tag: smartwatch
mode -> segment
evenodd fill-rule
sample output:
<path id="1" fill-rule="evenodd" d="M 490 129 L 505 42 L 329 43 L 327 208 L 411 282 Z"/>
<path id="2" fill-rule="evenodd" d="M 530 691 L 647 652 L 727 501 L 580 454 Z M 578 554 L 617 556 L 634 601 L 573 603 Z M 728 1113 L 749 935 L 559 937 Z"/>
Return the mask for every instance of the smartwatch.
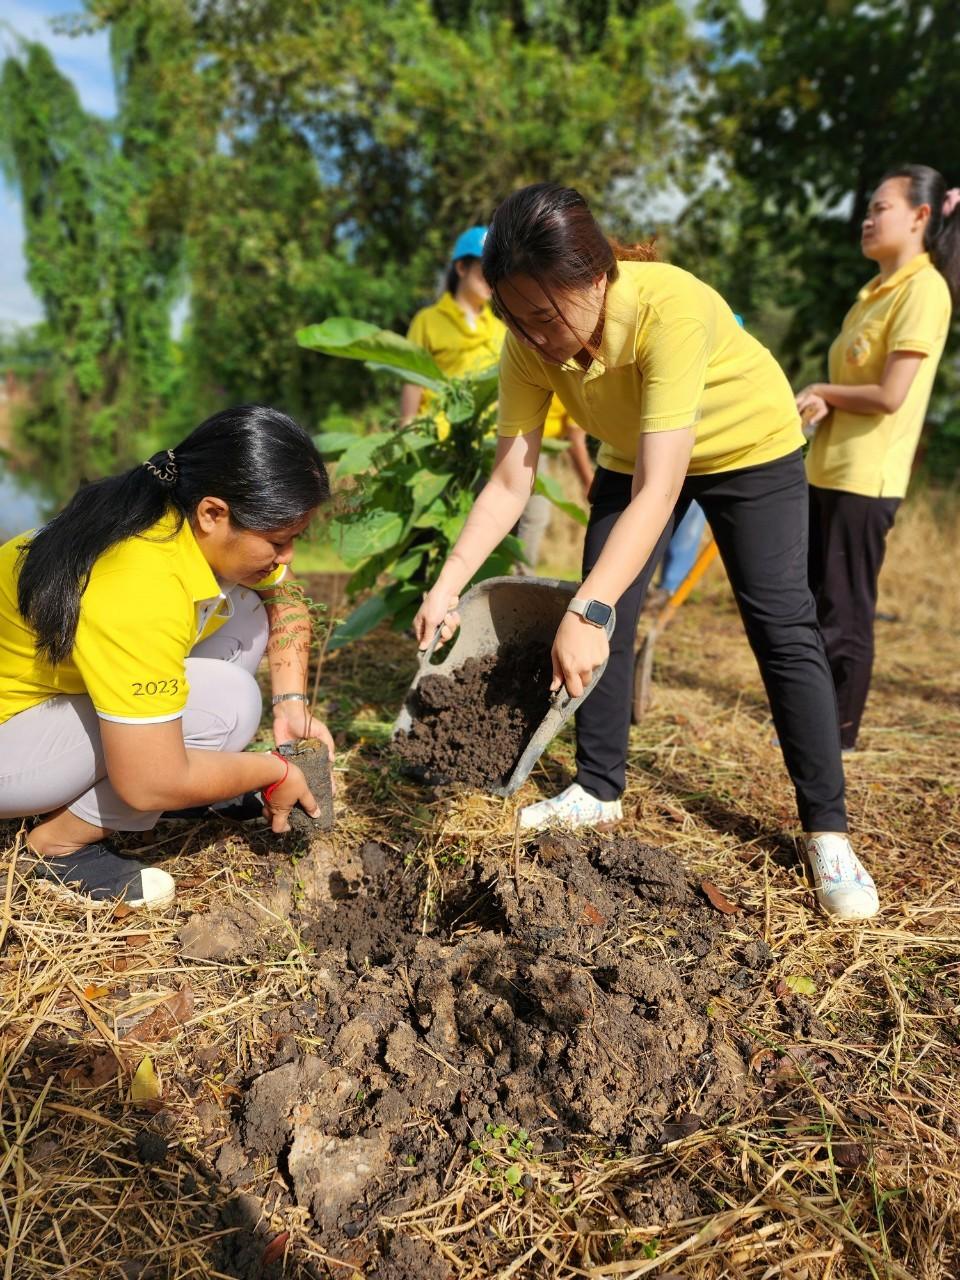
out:
<path id="1" fill-rule="evenodd" d="M 605 628 L 610 620 L 613 613 L 613 606 L 594 599 L 587 600 L 574 598 L 567 605 L 567 612 L 571 612 L 583 617 L 585 621 L 599 628 Z"/>

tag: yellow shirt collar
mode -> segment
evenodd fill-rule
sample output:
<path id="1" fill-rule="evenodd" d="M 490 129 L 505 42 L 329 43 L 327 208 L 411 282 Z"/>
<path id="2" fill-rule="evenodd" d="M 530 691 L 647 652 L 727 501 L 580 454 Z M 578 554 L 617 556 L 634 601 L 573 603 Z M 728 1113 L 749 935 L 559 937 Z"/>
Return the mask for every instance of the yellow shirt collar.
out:
<path id="1" fill-rule="evenodd" d="M 894 289 L 931 263 L 930 255 L 924 252 L 917 255 L 905 264 L 886 280 L 882 281 L 880 275 L 874 276 L 860 291 L 857 297 L 861 300 L 877 296 L 877 294 Z"/>
<path id="2" fill-rule="evenodd" d="M 185 518 L 180 528 L 176 531 L 176 516 L 171 511 L 142 536 L 154 541 L 170 539 L 174 542 L 183 566 L 183 579 L 196 603 L 218 599 L 223 593 L 214 573 L 199 547 L 189 521 Z"/>
<path id="3" fill-rule="evenodd" d="M 462 332 L 471 336 L 482 334 L 490 327 L 490 323 L 494 317 L 489 307 L 485 305 L 477 315 L 476 328 L 471 328 L 464 312 L 449 291 L 445 291 L 436 304 L 437 309 L 455 323 Z"/>

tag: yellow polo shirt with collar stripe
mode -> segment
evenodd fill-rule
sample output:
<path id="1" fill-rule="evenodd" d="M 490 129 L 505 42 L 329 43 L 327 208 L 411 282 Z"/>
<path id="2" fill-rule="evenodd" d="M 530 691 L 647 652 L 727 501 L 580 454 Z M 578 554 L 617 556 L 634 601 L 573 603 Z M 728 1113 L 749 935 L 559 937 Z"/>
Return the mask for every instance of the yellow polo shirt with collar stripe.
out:
<path id="1" fill-rule="evenodd" d="M 543 427 L 553 395 L 557 395 L 572 419 L 584 430 L 601 441 L 598 463 L 611 470 L 632 475 L 642 435 L 694 426 L 696 436 L 687 473 L 697 475 L 737 469 L 776 460 L 802 447 L 803 437 L 792 391 L 773 355 L 738 323 L 732 310 L 719 294 L 687 271 L 664 263 L 620 262 L 618 278 L 608 286 L 599 353 L 586 370 L 572 360 L 561 366 L 551 365 L 509 333 L 500 362 L 499 433 L 504 436 L 527 434 Z"/>
<path id="2" fill-rule="evenodd" d="M 169 514 L 145 533 L 118 543 L 96 560 L 82 596 L 75 643 L 70 658 L 55 668 L 36 654 L 35 635 L 18 610 L 19 549 L 30 535 L 19 535 L 0 547 L 0 723 L 54 696 L 88 694 L 100 718 L 123 723 L 157 723 L 181 717 L 189 692 L 184 662 L 195 645 L 218 630 L 230 617 L 226 595 L 201 551 L 187 520 L 177 530 L 175 518 Z M 281 581 L 286 567 L 281 566 L 253 588 L 263 591 Z"/>
<path id="3" fill-rule="evenodd" d="M 451 376 L 460 376 L 489 368 L 497 363 L 506 333 L 505 327 L 487 305 L 476 315 L 476 323 L 472 328 L 465 314 L 449 292 L 445 292 L 437 302 L 416 313 L 406 336 L 429 352 L 443 372 Z M 440 414 L 437 421 L 437 437 L 443 441 L 450 436 L 450 425 L 445 416 Z M 431 392 L 424 390 L 424 406 L 428 405 L 433 396 Z"/>
<path id="4" fill-rule="evenodd" d="M 859 414 L 834 408 L 815 433 L 807 458 L 808 481 L 814 486 L 867 496 L 904 498 L 933 384 L 950 325 L 951 303 L 948 285 L 925 252 L 904 265 L 884 282 L 877 276 L 861 290 L 828 354 L 828 382 L 848 386 L 880 384 L 888 355 L 899 350 L 924 356 L 900 409 L 888 414 Z"/>

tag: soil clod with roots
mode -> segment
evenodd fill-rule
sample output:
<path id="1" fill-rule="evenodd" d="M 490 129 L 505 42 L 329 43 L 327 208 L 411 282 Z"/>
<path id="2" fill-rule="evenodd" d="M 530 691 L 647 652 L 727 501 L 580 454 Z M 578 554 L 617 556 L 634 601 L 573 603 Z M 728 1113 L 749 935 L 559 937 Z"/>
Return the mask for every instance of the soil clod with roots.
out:
<path id="1" fill-rule="evenodd" d="M 514 874 L 493 861 L 464 874 L 426 935 L 415 885 L 396 867 L 363 853 L 363 864 L 379 871 L 300 926 L 315 951 L 315 1007 L 308 1025 L 289 1024 L 285 1060 L 249 1082 L 234 1135 L 251 1163 L 274 1162 L 294 1201 L 308 1209 L 326 1241 L 366 1239 L 380 1221 L 440 1196 L 446 1170 L 503 1134 L 540 1156 L 585 1142 L 640 1155 L 735 1110 L 747 1096 L 745 1050 L 717 1033 L 707 1007 L 715 994 L 744 1007 L 766 977 L 770 954 L 761 940 L 748 936 L 732 957 L 725 918 L 716 912 L 670 854 L 636 840 L 591 836 L 544 835 L 530 846 Z M 424 1275 L 422 1252 L 398 1241 L 386 1276 Z M 694 1188 L 671 1187 L 671 1198 L 686 1212 L 697 1202 Z M 308 1032 L 309 1047 L 302 1053 L 288 1047 L 296 1034 Z"/>

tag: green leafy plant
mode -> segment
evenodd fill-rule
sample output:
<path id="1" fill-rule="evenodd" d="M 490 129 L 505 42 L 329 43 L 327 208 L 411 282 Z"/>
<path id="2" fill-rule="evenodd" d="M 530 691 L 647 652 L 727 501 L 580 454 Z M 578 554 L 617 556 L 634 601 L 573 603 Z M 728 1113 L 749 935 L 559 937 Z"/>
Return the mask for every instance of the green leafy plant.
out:
<path id="1" fill-rule="evenodd" d="M 492 431 L 498 380 L 495 366 L 464 377 L 448 377 L 424 349 L 397 334 L 356 319 L 337 317 L 297 331 L 299 345 L 332 356 L 361 361 L 370 369 L 389 372 L 430 392 L 426 408 L 414 422 L 361 436 L 345 431 L 325 431 L 315 438 L 324 455 L 336 461 L 338 481 L 351 480 L 354 484 L 343 497 L 344 508 L 330 526 L 339 554 L 353 571 L 347 587 L 351 597 L 381 587 L 366 598 L 335 631 L 329 647 L 334 650 L 367 633 L 389 617 L 397 630 L 410 625 L 425 588 L 435 577 L 458 535 L 489 470 L 495 442 Z M 509 572 L 522 556 L 521 543 L 509 535 L 478 570 L 476 581 Z M 565 500 L 555 482 L 538 480 L 536 489 L 569 514 L 584 520 L 581 508 Z M 442 414 L 450 425 L 449 438 L 439 441 L 436 420 Z"/>

